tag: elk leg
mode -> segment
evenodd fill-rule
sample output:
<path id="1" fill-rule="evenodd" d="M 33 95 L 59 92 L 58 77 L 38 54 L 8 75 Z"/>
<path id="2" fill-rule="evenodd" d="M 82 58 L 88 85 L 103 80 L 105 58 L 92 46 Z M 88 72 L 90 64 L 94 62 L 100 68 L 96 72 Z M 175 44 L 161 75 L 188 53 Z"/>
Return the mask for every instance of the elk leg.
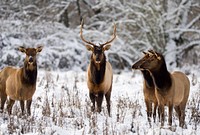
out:
<path id="1" fill-rule="evenodd" d="M 11 114 L 13 105 L 15 102 L 15 100 L 10 99 L 9 98 L 7 107 L 8 113 L 10 116 Z"/>
<path id="2" fill-rule="evenodd" d="M 153 118 L 155 123 L 156 117 L 156 113 L 158 105 L 157 101 L 156 103 L 155 101 L 154 105 Z M 159 116 L 159 110 L 158 112 L 158 118 Z"/>
<path id="3" fill-rule="evenodd" d="M 183 128 L 185 124 L 185 110 L 181 110 L 181 120 L 179 124 L 179 126 Z"/>
<path id="4" fill-rule="evenodd" d="M 20 105 L 22 113 L 23 116 L 24 114 L 24 101 L 22 100 L 20 100 Z"/>
<path id="5" fill-rule="evenodd" d="M 183 103 L 179 106 L 181 114 L 180 117 L 179 126 L 183 128 L 185 124 L 185 111 L 186 103 Z"/>
<path id="6" fill-rule="evenodd" d="M 170 102 L 169 104 L 168 108 L 169 106 L 168 111 L 168 115 L 169 113 L 168 120 L 168 125 L 171 126 L 172 126 L 172 118 L 173 106 Z"/>
<path id="7" fill-rule="evenodd" d="M 6 103 L 7 96 L 5 95 L 6 96 L 1 96 L 1 105 L 0 112 L 3 112 L 5 101 Z"/>
<path id="8" fill-rule="evenodd" d="M 174 108 L 178 116 L 179 121 L 180 123 L 181 113 L 179 106 L 175 106 Z"/>
<path id="9" fill-rule="evenodd" d="M 97 110 L 100 114 L 101 110 L 101 107 L 103 99 L 103 96 L 104 94 L 100 92 L 99 94 L 98 92 L 97 103 Z"/>
<path id="10" fill-rule="evenodd" d="M 150 125 L 151 127 L 151 120 L 152 110 L 152 106 L 151 102 L 149 102 L 146 98 L 145 100 L 146 107 L 147 111 L 146 109 L 147 114 L 147 118 Z"/>
<path id="11" fill-rule="evenodd" d="M 27 107 L 27 112 L 30 117 L 31 114 L 31 110 L 30 110 L 32 102 L 32 99 L 28 100 L 27 99 L 26 109 Z"/>
<path id="12" fill-rule="evenodd" d="M 161 118 L 160 117 L 161 121 L 161 125 L 163 128 L 164 124 L 164 105 L 159 105 L 160 116 Z"/>
<path id="13" fill-rule="evenodd" d="M 89 96 L 91 100 L 93 105 L 92 104 L 91 111 L 94 112 L 95 108 L 95 100 L 96 96 L 92 93 L 89 93 Z"/>
<path id="14" fill-rule="evenodd" d="M 105 96 L 107 103 L 107 108 L 109 116 L 110 116 L 110 103 L 111 91 L 110 91 L 106 93 Z"/>
<path id="15" fill-rule="evenodd" d="M 161 120 L 161 112 L 159 108 L 160 107 L 156 107 L 158 108 L 158 113 L 159 123 Z"/>

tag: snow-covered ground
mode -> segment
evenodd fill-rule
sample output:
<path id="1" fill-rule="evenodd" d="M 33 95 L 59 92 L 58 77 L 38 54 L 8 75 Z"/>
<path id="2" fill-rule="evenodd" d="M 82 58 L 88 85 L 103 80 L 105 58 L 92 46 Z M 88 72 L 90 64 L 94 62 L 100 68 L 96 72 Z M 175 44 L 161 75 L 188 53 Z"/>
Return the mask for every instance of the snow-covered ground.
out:
<path id="1" fill-rule="evenodd" d="M 90 108 L 91 104 L 88 94 L 88 91 L 86 83 L 86 73 L 73 71 L 64 72 L 46 71 L 39 70 L 38 74 L 37 89 L 33 97 L 33 101 L 31 109 L 32 115 L 30 116 L 22 116 L 19 103 L 17 101 L 13 107 L 13 114 L 9 117 L 6 111 L 0 114 L 0 134 L 24 134 L 31 135 L 35 134 L 58 135 L 71 135 L 102 134 L 111 135 L 109 134 L 118 135 L 130 135 L 134 134 L 141 135 L 162 135 L 171 134 L 180 135 L 178 134 L 187 135 L 195 135 L 200 134 L 200 112 L 199 108 L 200 100 L 199 96 L 200 92 L 200 79 L 195 75 L 189 75 L 191 83 L 191 90 L 186 110 L 186 119 L 187 129 L 183 129 L 178 126 L 179 122 L 174 112 L 173 117 L 173 131 L 170 130 L 167 125 L 167 118 L 166 118 L 164 127 L 160 129 L 160 122 L 156 121 L 150 129 L 150 127 L 147 121 L 146 112 L 142 90 L 142 77 L 140 73 L 136 71 L 132 72 L 126 72 L 119 75 L 115 74 L 114 76 L 112 93 L 111 98 L 112 104 L 111 117 L 108 117 L 105 99 L 103 102 L 101 113 L 92 113 Z M 167 116 L 167 107 L 165 110 Z"/>

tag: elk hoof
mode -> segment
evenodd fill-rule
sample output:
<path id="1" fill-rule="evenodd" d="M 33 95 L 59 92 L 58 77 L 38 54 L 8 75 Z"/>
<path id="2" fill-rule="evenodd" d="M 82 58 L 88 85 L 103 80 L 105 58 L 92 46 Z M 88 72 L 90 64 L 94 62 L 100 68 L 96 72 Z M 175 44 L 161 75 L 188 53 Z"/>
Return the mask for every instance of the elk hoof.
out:
<path id="1" fill-rule="evenodd" d="M 94 112 L 95 111 L 95 107 L 93 106 L 91 106 L 91 111 Z"/>
<path id="2" fill-rule="evenodd" d="M 101 112 L 101 108 L 98 108 L 97 111 L 99 114 Z"/>

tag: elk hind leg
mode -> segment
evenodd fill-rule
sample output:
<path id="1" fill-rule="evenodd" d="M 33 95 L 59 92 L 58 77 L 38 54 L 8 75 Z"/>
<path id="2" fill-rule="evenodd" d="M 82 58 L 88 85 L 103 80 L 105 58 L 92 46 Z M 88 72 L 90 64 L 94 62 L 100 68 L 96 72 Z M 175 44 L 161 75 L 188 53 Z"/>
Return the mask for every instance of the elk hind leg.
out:
<path id="1" fill-rule="evenodd" d="M 179 122 L 179 126 L 183 128 L 185 124 L 186 127 L 185 122 L 185 111 L 186 103 L 185 103 L 183 104 L 182 104 L 179 106 L 180 110 L 181 113 Z"/>
<path id="2" fill-rule="evenodd" d="M 179 126 L 183 128 L 185 124 L 185 110 L 181 110 L 181 117 L 179 122 Z"/>
<path id="3" fill-rule="evenodd" d="M 174 106 L 174 108 L 178 116 L 179 121 L 180 121 L 181 115 L 181 111 L 179 106 Z"/>
<path id="4" fill-rule="evenodd" d="M 110 100 L 111 94 L 111 90 L 109 91 L 105 94 L 105 96 L 107 104 L 107 108 L 109 116 L 111 116 L 110 113 Z"/>
<path id="5" fill-rule="evenodd" d="M 23 116 L 24 114 L 24 101 L 22 100 L 20 100 L 20 105 L 22 113 Z"/>

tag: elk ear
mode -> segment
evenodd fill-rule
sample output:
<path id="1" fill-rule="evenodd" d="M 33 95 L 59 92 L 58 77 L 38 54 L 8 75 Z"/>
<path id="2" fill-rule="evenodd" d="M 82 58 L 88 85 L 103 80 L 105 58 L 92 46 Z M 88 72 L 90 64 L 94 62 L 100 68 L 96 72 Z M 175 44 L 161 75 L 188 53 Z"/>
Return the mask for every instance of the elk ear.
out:
<path id="1" fill-rule="evenodd" d="M 161 57 L 159 56 L 156 58 L 159 60 L 161 60 Z"/>
<path id="2" fill-rule="evenodd" d="M 159 53 L 155 52 L 154 53 L 154 54 L 158 60 L 161 60 L 161 57 Z"/>
<path id="3" fill-rule="evenodd" d="M 94 52 L 92 51 L 94 51 L 94 46 L 90 45 L 85 45 L 87 50 L 90 51 Z"/>
<path id="4" fill-rule="evenodd" d="M 40 46 L 36 48 L 36 52 L 38 53 L 42 51 L 43 47 L 44 46 Z"/>
<path id="5" fill-rule="evenodd" d="M 22 46 L 21 46 L 17 49 L 23 53 L 26 53 L 26 48 Z"/>
<path id="6" fill-rule="evenodd" d="M 161 60 L 161 56 L 159 54 L 155 53 L 157 59 L 160 60 Z"/>
<path id="7" fill-rule="evenodd" d="M 109 50 L 111 46 L 112 45 L 108 44 L 103 46 L 103 51 Z"/>
<path id="8" fill-rule="evenodd" d="M 144 52 L 142 52 L 145 56 L 147 53 L 143 51 Z"/>

